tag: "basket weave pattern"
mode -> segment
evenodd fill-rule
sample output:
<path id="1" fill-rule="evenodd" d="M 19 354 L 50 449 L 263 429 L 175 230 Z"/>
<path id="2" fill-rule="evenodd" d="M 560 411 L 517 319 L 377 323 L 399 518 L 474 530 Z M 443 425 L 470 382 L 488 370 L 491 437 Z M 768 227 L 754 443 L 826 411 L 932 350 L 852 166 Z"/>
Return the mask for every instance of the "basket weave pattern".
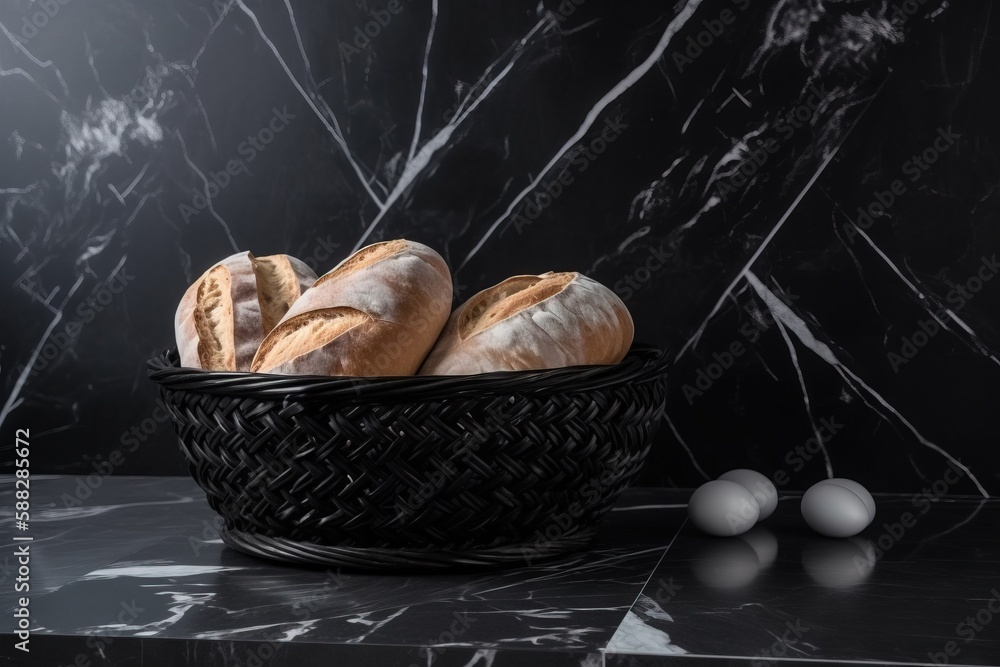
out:
<path id="1" fill-rule="evenodd" d="M 280 560 L 345 565 L 365 569 L 490 564 L 537 559 L 580 548 L 593 536 L 598 522 L 630 480 L 639 472 L 664 406 L 663 353 L 641 349 L 617 366 L 444 378 L 310 378 L 237 373 L 219 373 L 177 368 L 176 352 L 150 360 L 150 376 L 158 383 L 192 474 L 206 492 L 210 506 L 224 518 L 223 540 L 237 549 Z"/>

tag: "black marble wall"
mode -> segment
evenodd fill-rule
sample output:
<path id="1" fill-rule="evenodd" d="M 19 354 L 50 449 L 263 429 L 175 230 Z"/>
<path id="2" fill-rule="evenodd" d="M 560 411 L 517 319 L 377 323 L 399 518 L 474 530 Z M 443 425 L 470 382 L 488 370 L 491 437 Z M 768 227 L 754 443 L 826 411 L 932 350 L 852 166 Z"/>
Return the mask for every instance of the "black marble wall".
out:
<path id="1" fill-rule="evenodd" d="M 12 458 L 13 429 L 31 428 L 35 467 L 45 472 L 184 474 L 184 465 L 145 374 L 144 360 L 172 343 L 172 314 L 183 289 L 212 262 L 237 250 L 295 254 L 323 271 L 361 245 L 398 236 L 419 240 L 442 251 L 455 273 L 461 299 L 514 274 L 577 269 L 615 288 L 633 312 L 639 340 L 665 346 L 676 356 L 666 425 L 650 457 L 643 482 L 691 487 L 732 467 L 750 466 L 774 475 L 782 488 L 803 488 L 827 475 L 849 476 L 879 491 L 941 490 L 977 495 L 1000 493 L 1000 464 L 994 420 L 1000 392 L 1000 291 L 997 219 L 1000 197 L 998 30 L 990 2 L 933 0 L 690 0 L 671 3 L 586 0 L 523 2 L 228 0 L 10 0 L 0 8 L 0 274 L 3 309 L 0 361 L 4 465 Z M 950 466 L 962 472 L 957 483 L 941 482 Z"/>

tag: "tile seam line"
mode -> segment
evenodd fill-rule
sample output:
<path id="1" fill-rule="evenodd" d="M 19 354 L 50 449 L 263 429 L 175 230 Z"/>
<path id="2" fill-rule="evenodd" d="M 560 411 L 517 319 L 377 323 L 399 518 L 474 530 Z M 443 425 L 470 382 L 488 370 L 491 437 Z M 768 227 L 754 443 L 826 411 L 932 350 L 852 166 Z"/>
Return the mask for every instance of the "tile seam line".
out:
<path id="1" fill-rule="evenodd" d="M 384 643 L 356 643 L 345 640 L 328 641 L 280 640 L 272 640 L 264 638 L 248 638 L 244 639 L 226 638 L 201 638 L 151 635 L 111 635 L 96 633 L 82 634 L 58 630 L 37 633 L 41 637 L 56 637 L 80 639 L 112 637 L 117 640 L 145 643 L 161 641 L 202 643 L 225 642 L 240 644 L 264 644 L 277 643 L 285 645 L 339 648 L 348 647 L 352 648 L 393 649 L 466 649 L 475 651 L 490 650 L 498 652 L 517 652 L 529 654 L 592 655 L 594 650 L 601 649 L 542 647 L 514 646 L 486 646 L 474 644 L 453 646 L 427 643 L 398 644 Z M 948 665 L 948 667 L 992 667 L 980 665 Z M 0 631 L 0 637 L 11 638 L 14 634 Z M 32 629 L 32 635 L 36 637 L 36 633 Z"/>
<path id="2" fill-rule="evenodd" d="M 38 599 L 59 592 L 66 586 L 80 582 L 87 576 L 93 572 L 107 567 L 167 540 L 172 539 L 177 536 L 173 535 L 166 537 L 162 537 L 147 545 L 129 552 L 87 572 L 64 583 L 51 590 L 47 590 L 30 596 L 32 604 Z M 54 636 L 85 636 L 76 634 L 62 635 L 58 632 L 38 634 L 51 634 Z M 17 607 L 15 606 L 3 612 L 5 614 Z M 0 631 L 0 635 L 7 636 L 3 631 Z M 33 544 L 33 542 L 25 542 L 28 544 Z M 30 632 L 35 633 L 34 628 Z"/>
<path id="3" fill-rule="evenodd" d="M 646 581 L 641 588 L 636 598 L 626 611 L 619 624 L 615 626 L 614 631 L 608 641 L 609 643 L 624 622 L 626 616 L 634 607 L 648 586 L 652 578 L 662 563 L 670 549 L 673 545 L 688 521 L 688 517 L 685 517 L 682 523 L 666 546 L 660 558 L 652 569 Z M 598 649 L 602 656 L 602 665 L 606 665 L 607 643 Z M 617 655 L 618 653 L 612 653 Z"/>
<path id="4" fill-rule="evenodd" d="M 798 662 L 820 664 L 848 664 L 867 665 L 871 667 L 878 667 L 884 665 L 903 667 L 941 667 L 941 665 L 931 662 L 910 662 L 878 660 L 819 658 L 821 657 L 776 657 L 746 656 L 715 654 L 671 654 L 628 652 L 616 652 L 612 655 L 654 657 L 686 658 L 699 659 L 717 659 L 756 661 L 765 660 L 771 662 L 786 662 L 793 663 Z M 998 667 L 987 663 L 978 664 L 970 663 L 947 663 L 949 667 Z"/>

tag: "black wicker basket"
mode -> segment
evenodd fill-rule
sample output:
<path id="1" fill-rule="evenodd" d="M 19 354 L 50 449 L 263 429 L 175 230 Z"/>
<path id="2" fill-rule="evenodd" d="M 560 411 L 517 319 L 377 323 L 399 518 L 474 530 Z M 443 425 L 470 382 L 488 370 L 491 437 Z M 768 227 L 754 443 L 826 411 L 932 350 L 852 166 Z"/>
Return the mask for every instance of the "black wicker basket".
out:
<path id="1" fill-rule="evenodd" d="M 159 387 L 193 475 L 224 522 L 222 540 L 236 550 L 280 561 L 340 566 L 358 570 L 440 570 L 468 566 L 528 564 L 585 547 L 595 534 L 599 521 L 641 467 L 664 406 L 666 354 L 651 348 L 635 347 L 621 364 L 460 376 L 361 378 L 270 375 L 180 368 L 174 350 L 148 361 L 149 376 Z"/>

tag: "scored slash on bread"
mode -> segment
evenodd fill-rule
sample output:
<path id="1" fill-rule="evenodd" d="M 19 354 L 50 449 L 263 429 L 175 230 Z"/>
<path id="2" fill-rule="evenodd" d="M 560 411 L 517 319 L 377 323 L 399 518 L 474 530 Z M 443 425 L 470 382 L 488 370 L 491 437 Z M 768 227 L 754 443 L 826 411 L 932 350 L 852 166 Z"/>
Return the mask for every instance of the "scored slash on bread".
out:
<path id="1" fill-rule="evenodd" d="M 473 296 L 455 311 L 430 354 L 419 371 L 419 375 L 459 375 L 512 370 L 536 370 L 576 365 L 615 364 L 622 360 L 630 349 L 634 334 L 633 322 L 625 305 L 617 295 L 605 286 L 581 274 L 573 272 L 555 273 L 549 272 L 537 276 L 525 275 L 512 277 Z"/>
<path id="2" fill-rule="evenodd" d="M 283 254 L 257 258 L 247 251 L 235 254 L 211 267 L 186 291 L 175 315 L 175 332 L 182 366 L 211 370 L 337 376 L 468 375 L 509 370 L 538 370 L 583 365 L 608 365 L 620 362 L 630 349 L 635 329 L 624 302 L 612 290 L 580 273 L 566 272 L 514 276 L 473 296 L 452 313 L 452 278 L 445 260 L 431 248 L 416 242 L 396 240 L 373 244 L 356 252 L 320 278 L 303 262 Z"/>
<path id="3" fill-rule="evenodd" d="M 292 304 L 317 278 L 312 269 L 298 259 L 285 255 L 276 255 L 257 258 L 248 252 L 241 252 L 224 259 L 204 273 L 185 293 L 175 314 L 175 334 L 182 366 L 217 371 L 248 371 L 254 355 L 265 336 L 284 315 Z"/>
<path id="4" fill-rule="evenodd" d="M 232 274 L 226 266 L 217 266 L 210 270 L 197 286 L 195 302 L 192 312 L 197 338 L 195 350 L 199 364 L 202 368 L 233 370 L 237 368 L 235 338 L 235 327 L 227 324 L 234 321 L 234 306 L 232 294 Z"/>
<path id="5" fill-rule="evenodd" d="M 452 282 L 450 272 L 443 258 L 428 246 L 405 240 L 396 240 L 370 245 L 356 252 L 315 282 L 293 305 L 260 345 L 251 367 L 253 372 L 350 376 L 413 375 L 433 345 L 450 314 L 452 303 Z"/>
<path id="6" fill-rule="evenodd" d="M 317 279 L 315 272 L 301 261 L 286 255 L 276 255 L 257 258 L 254 265 L 257 282 L 263 329 L 265 333 L 270 332 L 287 312 L 290 307 Z"/>

